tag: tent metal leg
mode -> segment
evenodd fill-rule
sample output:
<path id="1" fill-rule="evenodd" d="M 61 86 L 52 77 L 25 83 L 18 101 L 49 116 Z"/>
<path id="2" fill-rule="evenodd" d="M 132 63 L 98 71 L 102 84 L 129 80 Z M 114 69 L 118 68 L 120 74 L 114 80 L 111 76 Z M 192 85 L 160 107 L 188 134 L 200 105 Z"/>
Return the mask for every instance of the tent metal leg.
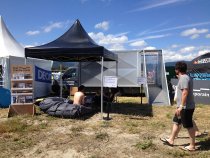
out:
<path id="1" fill-rule="evenodd" d="M 60 96 L 62 99 L 62 87 L 63 89 L 62 80 L 62 63 L 60 63 Z"/>
<path id="2" fill-rule="evenodd" d="M 104 62 L 103 64 L 104 60 L 104 57 L 101 57 L 101 110 L 102 120 L 103 118 L 103 66 Z"/>

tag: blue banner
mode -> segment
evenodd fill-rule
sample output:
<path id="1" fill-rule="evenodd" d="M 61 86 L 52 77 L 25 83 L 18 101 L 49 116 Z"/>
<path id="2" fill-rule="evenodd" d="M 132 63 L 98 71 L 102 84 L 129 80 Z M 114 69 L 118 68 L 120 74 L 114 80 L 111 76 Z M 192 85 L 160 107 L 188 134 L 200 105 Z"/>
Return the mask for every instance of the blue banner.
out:
<path id="1" fill-rule="evenodd" d="M 51 83 L 51 71 L 48 71 L 40 68 L 36 66 L 35 67 L 35 81 L 49 83 Z"/>

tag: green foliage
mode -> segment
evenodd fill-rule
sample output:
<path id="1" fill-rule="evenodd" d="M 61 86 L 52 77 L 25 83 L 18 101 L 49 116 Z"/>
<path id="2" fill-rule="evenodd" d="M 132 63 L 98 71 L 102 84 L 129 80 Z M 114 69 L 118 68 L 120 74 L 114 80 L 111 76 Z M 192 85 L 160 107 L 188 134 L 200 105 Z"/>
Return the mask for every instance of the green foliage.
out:
<path id="1" fill-rule="evenodd" d="M 95 139 L 103 141 L 101 140 L 105 140 L 109 138 L 109 137 L 108 133 L 104 132 L 98 132 L 100 133 L 96 133 L 95 138 Z"/>
<path id="2" fill-rule="evenodd" d="M 154 121 L 156 122 L 151 122 L 151 127 L 156 128 L 154 129 L 158 128 L 162 128 L 166 127 L 165 123 L 158 121 L 160 122 Z"/>
<path id="3" fill-rule="evenodd" d="M 27 123 L 22 121 L 18 118 L 12 118 L 14 119 L 10 119 L 6 121 L 1 123 L 0 126 L 0 133 L 15 132 L 22 132 L 26 130 L 27 130 L 28 126 Z"/>
<path id="4" fill-rule="evenodd" d="M 153 144 L 152 140 L 147 139 L 139 142 L 135 145 L 134 145 L 137 149 L 141 149 L 144 150 L 149 148 L 153 146 Z"/>
<path id="5" fill-rule="evenodd" d="M 178 157 L 179 158 L 187 156 L 189 156 L 189 153 L 182 151 L 177 150 L 175 151 L 169 151 L 168 154 L 174 156 L 172 157 L 177 158 Z"/>
<path id="6" fill-rule="evenodd" d="M 80 125 L 76 126 L 75 126 L 71 128 L 72 132 L 80 132 L 84 130 L 84 127 Z"/>
<path id="7" fill-rule="evenodd" d="M 85 128 L 81 125 L 77 125 L 79 126 L 75 126 L 71 128 L 72 134 L 76 136 L 78 136 L 84 129 Z"/>
<path id="8" fill-rule="evenodd" d="M 167 113 L 166 116 L 166 118 L 171 119 L 172 117 L 173 116 L 169 113 Z"/>
<path id="9" fill-rule="evenodd" d="M 113 127 L 112 123 L 108 121 L 103 121 L 100 126 L 103 128 Z"/>

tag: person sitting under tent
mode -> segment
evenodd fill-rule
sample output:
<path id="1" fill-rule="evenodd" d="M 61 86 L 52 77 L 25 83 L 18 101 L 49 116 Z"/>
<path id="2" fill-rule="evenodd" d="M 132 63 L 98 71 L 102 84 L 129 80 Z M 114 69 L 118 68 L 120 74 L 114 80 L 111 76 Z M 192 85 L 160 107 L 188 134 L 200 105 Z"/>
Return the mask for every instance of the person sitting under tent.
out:
<path id="1" fill-rule="evenodd" d="M 78 105 L 85 105 L 85 96 L 84 91 L 85 87 L 86 86 L 83 85 L 79 86 L 78 90 L 74 95 L 74 99 L 73 104 Z"/>
<path id="2" fill-rule="evenodd" d="M 60 92 L 60 86 L 57 80 L 55 80 L 53 81 L 52 90 L 55 94 L 56 95 L 58 96 Z"/>

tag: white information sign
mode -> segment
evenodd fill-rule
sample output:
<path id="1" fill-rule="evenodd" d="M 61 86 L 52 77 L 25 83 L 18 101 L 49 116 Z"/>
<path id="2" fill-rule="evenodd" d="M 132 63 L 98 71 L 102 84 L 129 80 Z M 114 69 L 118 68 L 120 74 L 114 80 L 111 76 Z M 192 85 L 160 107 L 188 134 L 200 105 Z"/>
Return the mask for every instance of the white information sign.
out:
<path id="1" fill-rule="evenodd" d="M 142 84 L 146 84 L 147 82 L 147 78 L 145 77 L 139 77 L 137 78 L 137 82 L 140 86 Z"/>
<path id="2" fill-rule="evenodd" d="M 115 76 L 104 76 L 103 85 L 105 87 L 115 87 L 116 89 L 117 85 L 117 77 Z"/>

